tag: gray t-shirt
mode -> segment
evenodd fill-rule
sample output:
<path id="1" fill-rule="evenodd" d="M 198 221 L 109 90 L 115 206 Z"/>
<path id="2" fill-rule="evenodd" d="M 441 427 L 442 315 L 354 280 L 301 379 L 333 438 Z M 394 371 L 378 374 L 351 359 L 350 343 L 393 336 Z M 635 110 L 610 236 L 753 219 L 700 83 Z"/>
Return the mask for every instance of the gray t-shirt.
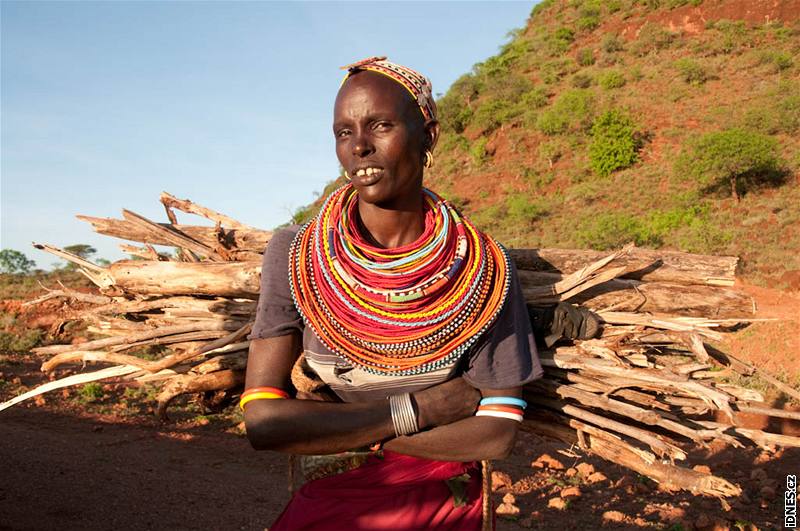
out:
<path id="1" fill-rule="evenodd" d="M 293 302 L 289 284 L 289 247 L 301 226 L 293 225 L 274 234 L 264 254 L 261 278 L 261 288 L 256 317 L 250 339 L 277 337 L 293 333 L 302 333 L 303 347 L 307 363 L 341 399 L 348 402 L 381 399 L 389 395 L 420 390 L 461 375 L 475 388 L 494 389 L 517 387 L 541 377 L 543 373 L 537 353 L 532 329 L 514 265 L 510 267 L 511 281 L 508 297 L 497 319 L 469 351 L 449 365 L 428 373 L 408 376 L 376 375 L 367 372 L 327 349 L 309 327 L 305 327 L 301 316 Z"/>

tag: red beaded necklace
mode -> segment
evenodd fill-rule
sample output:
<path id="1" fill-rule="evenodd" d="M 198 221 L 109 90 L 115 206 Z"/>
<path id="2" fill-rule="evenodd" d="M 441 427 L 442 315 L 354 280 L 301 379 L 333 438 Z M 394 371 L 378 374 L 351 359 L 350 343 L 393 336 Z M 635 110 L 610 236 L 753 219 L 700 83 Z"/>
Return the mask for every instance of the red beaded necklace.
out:
<path id="1" fill-rule="evenodd" d="M 505 301 L 509 284 L 508 256 L 496 241 L 480 232 L 441 197 L 425 188 L 425 225 L 422 235 L 412 243 L 398 248 L 384 249 L 371 244 L 357 222 L 357 191 L 349 183 L 330 195 L 318 215 L 300 230 L 290 249 L 290 284 L 295 303 L 305 322 L 331 351 L 368 371 L 381 374 L 411 374 L 427 372 L 450 362 L 464 353 L 495 320 Z"/>

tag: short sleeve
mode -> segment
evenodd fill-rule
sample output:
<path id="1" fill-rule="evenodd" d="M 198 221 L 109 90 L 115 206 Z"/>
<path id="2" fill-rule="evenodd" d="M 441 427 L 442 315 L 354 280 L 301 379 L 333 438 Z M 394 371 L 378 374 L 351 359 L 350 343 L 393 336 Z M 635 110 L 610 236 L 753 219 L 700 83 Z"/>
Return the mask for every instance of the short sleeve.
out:
<path id="1" fill-rule="evenodd" d="M 303 326 L 302 319 L 293 302 L 290 289 L 288 272 L 289 262 L 289 248 L 300 227 L 295 225 L 274 233 L 263 255 L 260 285 L 260 294 L 257 306 L 255 322 L 248 339 L 259 339 L 282 336 L 296 332 L 302 332 Z"/>
<path id="2" fill-rule="evenodd" d="M 494 389 L 517 387 L 539 378 L 543 375 L 543 370 L 538 356 L 530 321 L 515 266 L 511 263 L 511 281 L 507 300 L 497 319 L 469 355 L 466 364 L 463 376 L 470 384 L 477 388 Z"/>

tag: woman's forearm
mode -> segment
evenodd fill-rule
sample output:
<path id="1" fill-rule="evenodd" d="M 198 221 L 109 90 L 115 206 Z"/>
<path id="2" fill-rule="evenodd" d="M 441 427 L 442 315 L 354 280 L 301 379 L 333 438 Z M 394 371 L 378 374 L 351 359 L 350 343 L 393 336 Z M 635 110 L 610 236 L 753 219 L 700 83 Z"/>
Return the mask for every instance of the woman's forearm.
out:
<path id="1" fill-rule="evenodd" d="M 337 403 L 306 400 L 267 400 L 250 402 L 244 411 L 248 439 L 256 450 L 272 450 L 296 454 L 327 454 L 336 453 L 364 446 L 395 435 L 388 401 L 355 403 Z"/>
<path id="2" fill-rule="evenodd" d="M 388 400 L 353 403 L 337 403 L 308 400 L 261 400 L 249 402 L 245 409 L 245 420 L 248 438 L 254 448 L 261 450 L 273 450 L 298 454 L 330 454 L 364 446 L 396 436 Z M 412 394 L 416 407 L 418 428 L 423 429 L 449 424 L 473 414 L 480 394 L 460 377 Z"/>
<path id="3" fill-rule="evenodd" d="M 466 461 L 490 459 L 501 459 L 507 457 L 513 448 L 517 430 L 517 423 L 513 420 L 471 416 L 458 421 L 409 436 L 395 438 L 385 443 L 384 448 L 400 453 L 417 457 L 448 461 Z"/>

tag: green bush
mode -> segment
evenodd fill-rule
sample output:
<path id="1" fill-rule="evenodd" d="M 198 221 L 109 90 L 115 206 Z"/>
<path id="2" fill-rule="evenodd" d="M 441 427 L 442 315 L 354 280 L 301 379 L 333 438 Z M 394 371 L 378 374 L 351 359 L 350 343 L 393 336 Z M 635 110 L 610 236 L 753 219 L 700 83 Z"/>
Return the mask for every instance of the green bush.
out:
<path id="1" fill-rule="evenodd" d="M 460 135 L 468 125 L 472 116 L 472 110 L 468 105 L 478 97 L 482 88 L 482 83 L 472 74 L 465 74 L 456 80 L 445 95 L 437 101 L 438 116 L 444 131 L 452 131 Z"/>
<path id="2" fill-rule="evenodd" d="M 694 60 L 688 57 L 677 60 L 674 65 L 680 73 L 683 80 L 688 83 L 694 85 L 700 85 L 706 82 L 710 78 L 705 68 Z"/>
<path id="3" fill-rule="evenodd" d="M 679 234 L 684 242 L 692 245 L 692 250 L 696 251 L 705 243 L 691 240 L 696 237 L 698 228 L 709 229 L 707 206 L 678 207 L 663 211 L 655 211 L 641 217 L 622 212 L 606 212 L 591 216 L 579 223 L 576 233 L 576 238 L 579 245 L 601 250 L 606 250 L 618 248 L 630 242 L 640 246 L 660 247 L 670 235 Z M 718 231 L 704 245 L 711 245 L 712 241 L 718 247 L 729 239 L 725 233 Z"/>
<path id="4" fill-rule="evenodd" d="M 618 111 L 612 110 L 604 113 L 594 122 L 591 132 L 592 138 L 589 148 L 589 156 L 592 169 L 600 176 L 606 176 L 617 170 L 629 167 L 637 161 L 639 145 L 636 138 L 634 124 L 629 118 Z"/>
<path id="5" fill-rule="evenodd" d="M 763 50 L 759 55 L 759 63 L 763 65 L 770 65 L 774 71 L 778 72 L 789 68 L 793 66 L 793 61 L 792 54 L 784 51 L 770 50 Z"/>
<path id="6" fill-rule="evenodd" d="M 732 197 L 738 200 L 739 188 L 746 189 L 760 183 L 777 183 L 783 177 L 780 166 L 777 141 L 772 137 L 747 129 L 733 128 L 731 129 L 707 133 L 687 142 L 675 163 L 674 169 L 677 175 L 693 179 L 709 190 L 729 185 Z"/>
<path id="7" fill-rule="evenodd" d="M 593 50 L 589 48 L 581 48 L 577 53 L 576 57 L 576 61 L 579 65 L 584 67 L 594 65 L 595 61 Z"/>
<path id="8" fill-rule="evenodd" d="M 529 224 L 546 215 L 547 210 L 544 204 L 531 198 L 527 194 L 518 193 L 508 196 L 506 202 L 506 209 L 509 220 L 516 225 L 520 225 Z"/>
<path id="9" fill-rule="evenodd" d="M 592 77 L 586 74 L 580 73 L 573 75 L 570 82 L 571 86 L 577 88 L 587 88 L 591 86 L 592 82 Z"/>
<path id="10" fill-rule="evenodd" d="M 599 15 L 585 15 L 580 17 L 577 21 L 577 26 L 579 30 L 584 31 L 590 31 L 596 29 L 600 23 L 600 19 Z"/>
<path id="11" fill-rule="evenodd" d="M 676 34 L 671 32 L 656 24 L 648 22 L 640 30 L 638 38 L 632 45 L 632 50 L 635 55 L 644 56 L 652 53 L 656 53 L 670 47 L 676 39 Z"/>
<path id="12" fill-rule="evenodd" d="M 566 27 L 561 27 L 548 37 L 545 44 L 547 44 L 549 53 L 554 56 L 560 55 L 567 51 L 575 39 L 573 30 Z"/>
<path id="13" fill-rule="evenodd" d="M 38 328 L 31 328 L 17 334 L 3 331 L 0 331 L 0 352 L 6 352 L 25 353 L 39 345 L 45 336 L 44 331 Z"/>
<path id="14" fill-rule="evenodd" d="M 537 120 L 537 128 L 545 134 L 552 135 L 563 133 L 569 130 L 584 130 L 590 126 L 594 113 L 594 98 L 592 92 L 586 89 L 572 89 L 564 92 L 558 97 L 552 106 L 541 113 Z"/>
<path id="15" fill-rule="evenodd" d="M 746 22 L 743 20 L 733 20 L 723 19 L 715 21 L 709 21 L 705 29 L 717 31 L 716 38 L 709 45 L 709 49 L 712 53 L 721 54 L 730 54 L 736 52 L 753 44 L 753 39 Z"/>
<path id="16" fill-rule="evenodd" d="M 479 127 L 485 132 L 489 132 L 497 128 L 520 114 L 521 110 L 515 107 L 510 101 L 493 99 L 483 103 L 475 110 L 472 122 Z"/>
<path id="17" fill-rule="evenodd" d="M 549 100 L 547 91 L 542 87 L 537 87 L 524 93 L 520 98 L 521 104 L 526 108 L 532 108 L 537 109 L 546 106 Z"/>
<path id="18" fill-rule="evenodd" d="M 488 141 L 488 137 L 482 136 L 473 143 L 469 150 L 471 159 L 474 165 L 478 167 L 482 166 L 487 161 L 489 156 L 486 148 Z"/>
<path id="19" fill-rule="evenodd" d="M 82 399 L 87 402 L 94 402 L 103 398 L 104 393 L 102 387 L 99 383 L 95 382 L 91 382 L 83 385 L 80 389 L 79 394 Z"/>
<path id="20" fill-rule="evenodd" d="M 641 229 L 641 224 L 636 218 L 628 214 L 613 212 L 608 212 L 589 217 L 582 222 L 576 229 L 575 238 L 579 247 L 586 247 L 598 250 L 606 250 L 618 248 L 632 241 L 639 243 L 637 237 Z"/>
<path id="21" fill-rule="evenodd" d="M 624 75 L 620 71 L 614 70 L 611 70 L 604 72 L 599 76 L 598 81 L 599 85 L 604 89 L 609 90 L 623 87 L 626 83 Z"/>
<path id="22" fill-rule="evenodd" d="M 623 42 L 614 34 L 607 34 L 603 39 L 601 43 L 601 47 L 604 52 L 608 53 L 612 53 L 624 50 Z"/>
<path id="23" fill-rule="evenodd" d="M 784 133 L 789 134 L 794 134 L 800 131 L 800 93 L 781 96 L 776 94 L 774 99 L 768 103 L 754 106 L 747 109 L 743 115 L 742 122 L 746 127 L 768 134 Z"/>
<path id="24" fill-rule="evenodd" d="M 570 65 L 571 61 L 567 59 L 555 59 L 542 64 L 540 68 L 540 74 L 542 81 L 548 84 L 552 84 L 558 82 L 563 77 L 570 72 Z"/>

